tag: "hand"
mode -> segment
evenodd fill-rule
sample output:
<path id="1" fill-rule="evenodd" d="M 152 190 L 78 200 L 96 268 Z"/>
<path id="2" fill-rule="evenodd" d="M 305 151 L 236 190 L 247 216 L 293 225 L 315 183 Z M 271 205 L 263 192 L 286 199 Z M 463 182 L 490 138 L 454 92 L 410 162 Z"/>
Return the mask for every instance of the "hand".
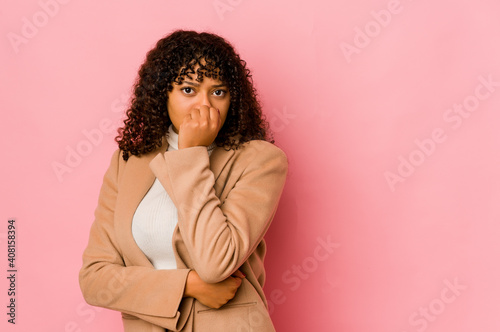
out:
<path id="1" fill-rule="evenodd" d="M 184 294 L 184 296 L 197 298 L 196 299 L 200 302 L 208 307 L 218 309 L 234 297 L 242 282 L 242 280 L 245 276 L 240 270 L 236 271 L 233 275 L 218 283 L 205 283 L 193 269 L 189 272 Z"/>
<path id="2" fill-rule="evenodd" d="M 178 148 L 181 149 L 196 146 L 209 146 L 215 139 L 221 127 L 221 119 L 219 110 L 215 108 L 204 105 L 198 109 L 194 109 L 184 117 L 183 121 L 179 129 Z"/>

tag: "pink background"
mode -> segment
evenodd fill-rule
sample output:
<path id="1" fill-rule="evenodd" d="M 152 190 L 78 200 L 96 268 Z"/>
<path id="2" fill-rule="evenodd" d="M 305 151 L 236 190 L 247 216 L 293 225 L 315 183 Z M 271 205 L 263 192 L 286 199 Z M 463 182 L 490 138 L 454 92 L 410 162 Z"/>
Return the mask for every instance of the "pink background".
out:
<path id="1" fill-rule="evenodd" d="M 1 75 L 0 79 L 2 166 L 1 178 L 0 257 L 1 331 L 119 331 L 121 326 L 119 313 L 86 305 L 80 293 L 77 276 L 103 176 L 116 145 L 113 140 L 138 69 L 148 51 L 158 39 L 177 28 L 208 30 L 228 38 L 249 64 L 278 145 L 289 155 L 290 173 L 276 218 L 266 237 L 268 244 L 266 292 L 277 331 L 407 332 L 420 331 L 499 331 L 500 177 L 500 83 L 500 4 L 497 0 L 439 1 L 410 0 L 268 1 L 263 0 L 155 1 L 2 0 L 0 11 Z M 17 326 L 7 323 L 7 219 L 17 219 Z M 56 173 L 55 165 L 68 167 Z"/>

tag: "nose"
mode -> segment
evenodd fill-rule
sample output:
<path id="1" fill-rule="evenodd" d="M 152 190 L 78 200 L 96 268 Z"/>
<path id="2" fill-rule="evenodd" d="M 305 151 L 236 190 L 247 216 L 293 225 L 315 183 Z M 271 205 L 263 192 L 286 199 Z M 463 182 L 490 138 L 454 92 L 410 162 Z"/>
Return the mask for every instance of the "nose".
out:
<path id="1" fill-rule="evenodd" d="M 199 95 L 200 101 L 199 99 L 200 106 L 206 106 L 211 107 L 211 101 L 210 103 L 209 93 L 207 92 L 200 92 Z"/>

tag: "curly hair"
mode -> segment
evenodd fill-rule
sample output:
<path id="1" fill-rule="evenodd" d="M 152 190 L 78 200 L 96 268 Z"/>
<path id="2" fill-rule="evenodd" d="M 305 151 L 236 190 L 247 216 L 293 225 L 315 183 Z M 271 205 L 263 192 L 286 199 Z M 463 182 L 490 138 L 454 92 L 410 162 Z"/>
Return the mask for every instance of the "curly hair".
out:
<path id="1" fill-rule="evenodd" d="M 123 126 L 118 129 L 118 135 L 115 139 L 123 153 L 123 159 L 127 161 L 130 155 L 139 156 L 152 151 L 161 146 L 163 137 L 168 134 L 168 128 L 171 123 L 167 108 L 168 94 L 173 88 L 173 83 L 181 84 L 186 76 L 191 78 L 190 74 L 195 74 L 194 68 L 198 65 L 196 81 L 201 82 L 204 76 L 209 78 L 218 79 L 228 86 L 230 97 L 230 105 L 225 123 L 214 141 L 216 145 L 228 149 L 237 149 L 244 143 L 254 139 L 266 140 L 273 143 L 268 123 L 263 115 L 251 74 L 245 63 L 235 51 L 232 45 L 220 36 L 205 32 L 199 33 L 195 31 L 177 30 L 158 41 L 155 47 L 148 52 L 145 61 L 140 68 L 134 86 L 134 90 Z"/>

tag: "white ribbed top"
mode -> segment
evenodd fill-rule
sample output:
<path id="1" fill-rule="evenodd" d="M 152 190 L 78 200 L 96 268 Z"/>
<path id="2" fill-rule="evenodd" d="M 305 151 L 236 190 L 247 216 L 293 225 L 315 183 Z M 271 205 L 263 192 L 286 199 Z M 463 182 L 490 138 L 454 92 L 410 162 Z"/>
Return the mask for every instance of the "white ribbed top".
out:
<path id="1" fill-rule="evenodd" d="M 132 226 L 132 234 L 137 244 L 156 269 L 176 269 L 177 267 L 172 246 L 172 236 L 177 223 L 177 209 L 157 177 L 153 184 L 139 205 L 133 217 Z M 167 151 L 178 150 L 178 134 L 174 133 L 171 124 L 168 129 L 168 134 L 167 141 L 169 145 Z M 214 143 L 207 148 L 209 156 L 215 147 Z"/>

